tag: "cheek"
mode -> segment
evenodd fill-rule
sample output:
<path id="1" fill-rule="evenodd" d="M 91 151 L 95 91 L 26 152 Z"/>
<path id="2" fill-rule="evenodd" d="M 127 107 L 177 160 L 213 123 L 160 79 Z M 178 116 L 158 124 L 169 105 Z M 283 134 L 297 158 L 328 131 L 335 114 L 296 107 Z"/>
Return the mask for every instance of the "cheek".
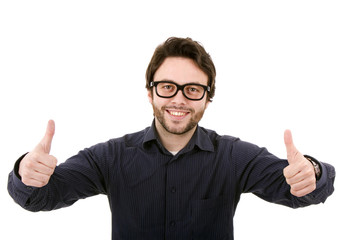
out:
<path id="1" fill-rule="evenodd" d="M 153 97 L 151 99 L 151 104 L 152 104 L 156 107 L 160 109 L 165 106 L 171 105 L 170 99 L 166 98 L 161 98 L 155 95 L 153 95 Z"/>
<path id="2" fill-rule="evenodd" d="M 201 102 L 197 104 L 193 106 L 192 106 L 195 110 L 195 111 L 199 112 L 204 111 L 207 109 L 208 103 L 204 102 L 201 103 Z"/>

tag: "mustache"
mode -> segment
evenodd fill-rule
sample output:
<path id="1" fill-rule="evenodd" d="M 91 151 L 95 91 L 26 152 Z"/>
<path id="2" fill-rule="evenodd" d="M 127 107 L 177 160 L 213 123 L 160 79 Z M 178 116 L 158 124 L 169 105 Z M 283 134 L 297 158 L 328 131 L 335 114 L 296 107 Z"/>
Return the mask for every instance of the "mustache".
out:
<path id="1" fill-rule="evenodd" d="M 171 105 L 173 106 L 162 106 L 162 108 L 160 109 L 165 110 L 181 110 L 191 112 L 193 113 L 194 111 L 194 109 L 181 106 L 175 106 Z"/>

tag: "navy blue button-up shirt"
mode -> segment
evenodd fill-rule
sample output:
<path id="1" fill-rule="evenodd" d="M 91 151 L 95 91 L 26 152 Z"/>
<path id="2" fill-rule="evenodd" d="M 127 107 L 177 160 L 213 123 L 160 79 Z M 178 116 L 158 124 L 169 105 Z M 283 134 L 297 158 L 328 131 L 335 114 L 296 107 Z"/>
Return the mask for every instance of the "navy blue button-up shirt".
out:
<path id="1" fill-rule="evenodd" d="M 8 188 L 10 195 L 24 208 L 31 211 L 50 210 L 68 206 L 80 199 L 103 193 L 108 196 L 112 214 L 112 239 L 121 240 L 180 240 L 187 239 L 228 240 L 233 239 L 233 218 L 241 193 L 250 192 L 270 202 L 281 204 L 294 208 L 324 202 L 333 191 L 335 171 L 331 164 L 321 163 L 322 177 L 317 183 L 317 189 L 306 197 L 298 198 L 290 194 L 290 189 L 283 175 L 283 168 L 288 165 L 287 160 L 277 158 L 265 149 L 230 136 L 220 136 L 216 132 L 199 127 L 186 147 L 175 155 L 167 151 L 159 141 L 153 122 L 152 126 L 136 133 L 95 145 L 80 152 L 57 167 L 48 184 L 41 188 L 26 187 L 20 180 L 18 173 L 18 160 L 14 170 L 9 175 Z"/>

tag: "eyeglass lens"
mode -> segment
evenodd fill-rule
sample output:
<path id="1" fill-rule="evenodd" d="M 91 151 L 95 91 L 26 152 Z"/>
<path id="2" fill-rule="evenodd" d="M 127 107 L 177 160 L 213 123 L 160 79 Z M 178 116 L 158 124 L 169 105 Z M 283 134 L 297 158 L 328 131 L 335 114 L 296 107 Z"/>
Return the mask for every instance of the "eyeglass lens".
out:
<path id="1" fill-rule="evenodd" d="M 203 86 L 191 84 L 187 84 L 186 86 L 185 84 L 182 90 L 185 96 L 188 98 L 197 100 L 203 98 L 205 90 Z M 157 94 L 163 97 L 171 97 L 175 95 L 178 90 L 177 84 L 164 82 L 159 82 L 156 87 L 157 87 Z"/>

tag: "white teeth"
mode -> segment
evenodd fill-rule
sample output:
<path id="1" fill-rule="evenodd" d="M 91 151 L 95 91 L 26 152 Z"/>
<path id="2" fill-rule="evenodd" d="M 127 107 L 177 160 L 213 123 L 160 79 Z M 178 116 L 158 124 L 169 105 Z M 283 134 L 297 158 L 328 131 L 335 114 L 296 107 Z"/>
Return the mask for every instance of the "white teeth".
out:
<path id="1" fill-rule="evenodd" d="M 174 116 L 183 116 L 187 114 L 183 112 L 178 112 L 170 111 L 170 114 Z"/>

